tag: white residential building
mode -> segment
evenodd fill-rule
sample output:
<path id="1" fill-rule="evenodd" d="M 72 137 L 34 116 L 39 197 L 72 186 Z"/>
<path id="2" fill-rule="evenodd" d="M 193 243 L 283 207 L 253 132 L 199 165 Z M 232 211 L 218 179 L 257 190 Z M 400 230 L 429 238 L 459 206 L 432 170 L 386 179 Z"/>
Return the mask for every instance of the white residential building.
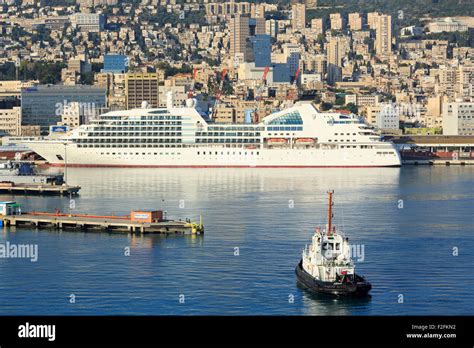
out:
<path id="1" fill-rule="evenodd" d="M 380 112 L 376 115 L 376 125 L 379 129 L 386 130 L 398 130 L 399 128 L 400 115 L 396 107 L 390 103 L 381 106 Z"/>
<path id="2" fill-rule="evenodd" d="M 443 120 L 443 135 L 474 135 L 474 102 L 452 102 L 443 104 L 443 114 L 442 112 Z"/>

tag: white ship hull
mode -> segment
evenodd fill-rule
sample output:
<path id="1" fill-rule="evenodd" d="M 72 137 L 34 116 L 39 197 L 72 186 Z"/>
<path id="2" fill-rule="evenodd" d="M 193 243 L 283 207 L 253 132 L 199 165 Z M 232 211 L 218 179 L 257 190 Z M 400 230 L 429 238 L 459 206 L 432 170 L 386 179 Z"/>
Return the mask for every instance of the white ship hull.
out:
<path id="1" fill-rule="evenodd" d="M 83 167 L 393 167 L 400 166 L 401 162 L 399 154 L 391 143 L 386 143 L 386 148 L 335 148 L 331 149 L 317 148 L 297 148 L 273 149 L 263 148 L 251 149 L 208 146 L 177 148 L 79 148 L 75 143 L 69 143 L 66 147 L 62 141 L 32 141 L 27 143 L 31 150 L 37 153 L 53 166 L 64 166 L 66 162 L 68 166 Z"/>

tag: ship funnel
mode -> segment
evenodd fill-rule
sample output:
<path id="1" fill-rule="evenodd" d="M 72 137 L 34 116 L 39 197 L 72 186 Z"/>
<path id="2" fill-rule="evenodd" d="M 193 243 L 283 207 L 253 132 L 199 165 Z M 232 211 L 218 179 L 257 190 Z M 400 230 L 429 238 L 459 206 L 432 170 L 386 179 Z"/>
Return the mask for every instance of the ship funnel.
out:
<path id="1" fill-rule="evenodd" d="M 169 109 L 173 108 L 173 101 L 174 103 L 173 93 L 172 91 L 168 91 L 166 95 L 166 105 L 167 109 Z"/>

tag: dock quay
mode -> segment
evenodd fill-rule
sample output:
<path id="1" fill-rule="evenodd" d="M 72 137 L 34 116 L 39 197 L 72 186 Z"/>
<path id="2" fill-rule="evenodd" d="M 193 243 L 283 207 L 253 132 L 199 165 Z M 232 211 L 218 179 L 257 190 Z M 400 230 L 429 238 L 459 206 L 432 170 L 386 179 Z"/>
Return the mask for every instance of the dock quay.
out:
<path id="1" fill-rule="evenodd" d="M 78 186 L 63 185 L 41 184 L 12 184 L 0 183 L 0 193 L 35 195 L 77 195 L 82 187 Z"/>
<path id="2" fill-rule="evenodd" d="M 403 165 L 446 165 L 444 166 L 456 165 L 465 166 L 474 164 L 474 136 L 427 135 L 403 135 L 401 136 L 384 136 L 385 140 L 392 141 L 400 152 Z"/>
<path id="3" fill-rule="evenodd" d="M 172 220 L 162 219 L 162 211 L 132 211 L 130 216 L 74 214 L 49 213 L 45 212 L 33 212 L 19 213 L 18 205 L 14 202 L 0 202 L 0 208 L 1 218 L 4 226 L 15 226 L 20 227 L 33 226 L 37 228 L 47 228 L 63 230 L 79 230 L 91 232 L 119 232 L 145 234 L 147 233 L 168 234 L 200 234 L 204 233 L 204 227 L 202 221 L 195 223 L 190 221 Z"/>
<path id="4" fill-rule="evenodd" d="M 426 159 L 420 158 L 422 159 L 408 159 L 402 160 L 402 164 L 405 165 L 423 165 L 438 166 L 442 165 L 446 166 L 457 165 L 461 166 L 474 165 L 474 159 L 460 159 L 456 160 L 448 158 L 444 159 Z"/>

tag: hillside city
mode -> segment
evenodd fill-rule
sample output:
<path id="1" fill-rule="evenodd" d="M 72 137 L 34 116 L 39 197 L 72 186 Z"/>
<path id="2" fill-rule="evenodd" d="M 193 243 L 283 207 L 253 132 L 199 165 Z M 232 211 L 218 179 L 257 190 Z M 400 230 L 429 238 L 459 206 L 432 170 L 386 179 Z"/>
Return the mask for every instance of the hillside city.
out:
<path id="1" fill-rule="evenodd" d="M 256 123 L 276 110 L 291 106 L 297 101 L 311 101 L 318 109 L 358 114 L 382 134 L 474 135 L 474 18 L 461 8 L 456 16 L 428 16 L 412 19 L 408 10 L 395 9 L 389 13 L 368 12 L 356 7 L 332 7 L 314 0 L 292 1 L 288 3 L 156 0 L 93 0 L 61 1 L 31 0 L 0 0 L 0 132 L 2 136 L 32 137 L 69 130 L 87 122 L 91 117 L 107 111 L 140 108 L 144 102 L 151 107 L 166 107 L 169 92 L 173 93 L 173 106 L 183 106 L 188 98 L 195 98 L 199 109 L 216 123 Z"/>

